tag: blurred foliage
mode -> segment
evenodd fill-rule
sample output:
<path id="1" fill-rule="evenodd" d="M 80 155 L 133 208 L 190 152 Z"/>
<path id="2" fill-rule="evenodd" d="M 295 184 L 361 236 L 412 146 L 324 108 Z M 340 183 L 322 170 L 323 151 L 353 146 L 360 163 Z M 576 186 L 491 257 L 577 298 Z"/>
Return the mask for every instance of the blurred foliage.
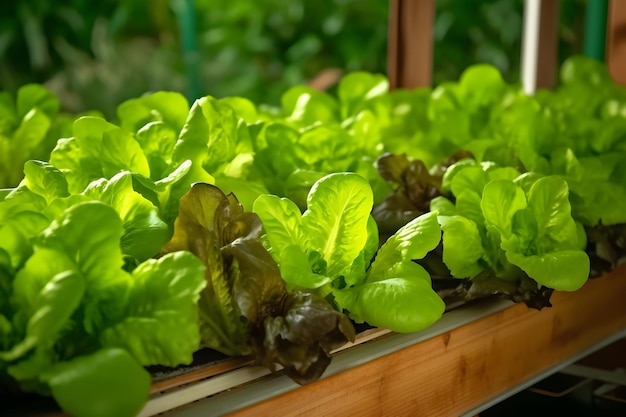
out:
<path id="1" fill-rule="evenodd" d="M 523 10 L 524 0 L 437 0 L 437 12 L 434 30 L 435 43 L 433 81 L 435 85 L 445 81 L 458 79 L 462 71 L 470 65 L 478 63 L 488 63 L 499 69 L 506 80 L 510 82 L 518 81 L 520 77 L 521 50 L 523 23 Z M 559 45 L 559 67 L 568 56 L 582 53 L 584 21 L 587 0 L 562 0 L 560 4 Z"/>
<path id="2" fill-rule="evenodd" d="M 104 0 L 97 2 L 82 0 L 14 0 L 0 2 L 0 89 L 15 93 L 19 86 L 32 82 L 44 83 L 60 97 L 64 109 L 75 112 L 96 108 L 111 116 L 119 102 L 147 91 L 162 90 L 186 91 L 188 84 L 184 65 L 191 63 L 197 66 L 201 95 L 225 96 L 242 95 L 254 101 L 276 104 L 281 94 L 290 86 L 311 80 L 324 70 L 385 72 L 389 0 L 294 0 L 287 2 L 279 0 L 195 0 L 197 53 L 190 59 L 183 51 L 177 13 L 183 0 Z M 434 84 L 458 78 L 462 70 L 471 64 L 483 62 L 495 65 L 509 82 L 518 80 L 523 9 L 523 0 L 438 0 L 435 25 Z M 560 59 L 581 51 L 585 0 L 561 1 Z"/>
<path id="3" fill-rule="evenodd" d="M 314 77 L 323 70 L 330 68 L 339 68 L 345 71 L 363 70 L 381 72 L 385 70 L 388 5 L 388 0 L 320 0 L 316 1 L 248 0 L 231 1 L 223 0 L 196 0 L 200 29 L 200 46 L 203 58 L 214 63 L 203 67 L 203 79 L 207 80 L 206 89 L 214 95 L 242 95 L 255 101 L 277 103 L 281 94 L 289 87 Z"/>

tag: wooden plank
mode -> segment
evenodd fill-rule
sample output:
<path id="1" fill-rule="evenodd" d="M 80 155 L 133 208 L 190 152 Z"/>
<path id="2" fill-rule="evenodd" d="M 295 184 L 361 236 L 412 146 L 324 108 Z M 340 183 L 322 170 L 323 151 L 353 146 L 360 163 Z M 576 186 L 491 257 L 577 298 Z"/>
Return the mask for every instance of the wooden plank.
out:
<path id="1" fill-rule="evenodd" d="M 558 67 L 558 36 L 559 20 L 560 0 L 541 0 L 541 10 L 539 40 L 537 78 L 537 88 L 551 89 L 555 86 Z"/>
<path id="2" fill-rule="evenodd" d="M 609 71 L 614 81 L 619 84 L 626 85 L 626 1 L 622 0 L 611 0 L 609 7 L 609 13 L 607 25 L 607 38 L 606 61 Z"/>
<path id="3" fill-rule="evenodd" d="M 523 305 L 516 305 L 502 311 L 365 364 L 267 400 L 229 415 L 238 417 L 265 415 L 298 416 L 331 415 L 456 416 L 473 409 L 541 373 L 577 355 L 626 328 L 626 304 L 623 299 L 626 292 L 626 266 L 610 274 L 590 281 L 580 290 L 572 293 L 556 292 L 553 297 L 553 307 L 539 311 L 529 309 Z"/>
<path id="4" fill-rule="evenodd" d="M 150 391 L 152 398 L 159 397 L 167 391 L 175 390 L 181 387 L 210 378 L 228 373 L 244 367 L 254 366 L 254 361 L 249 357 L 232 357 L 217 362 L 198 367 L 185 372 L 164 378 L 152 383 Z M 372 328 L 359 332 L 356 336 L 354 342 L 348 342 L 330 353 L 334 355 L 344 350 L 353 348 L 363 343 L 384 337 L 392 333 L 389 329 L 381 328 Z M 224 389 L 229 389 L 233 387 L 224 387 Z"/>
<path id="5" fill-rule="evenodd" d="M 391 0 L 390 8 L 387 60 L 387 72 L 391 89 L 402 88 L 414 88 L 430 86 L 432 81 L 433 43 L 433 30 L 435 10 L 435 0 Z"/>

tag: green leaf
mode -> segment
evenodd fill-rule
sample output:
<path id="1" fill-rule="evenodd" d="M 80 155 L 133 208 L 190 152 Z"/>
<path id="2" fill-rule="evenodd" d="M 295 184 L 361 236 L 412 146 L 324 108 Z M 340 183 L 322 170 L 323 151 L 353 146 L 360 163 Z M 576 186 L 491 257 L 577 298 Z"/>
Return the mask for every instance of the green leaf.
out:
<path id="1" fill-rule="evenodd" d="M 0 352 L 0 358 L 6 361 L 13 361 L 21 357 L 40 344 L 50 346 L 54 344 L 63 328 L 68 325 L 69 318 L 77 308 L 83 297 L 85 286 L 83 279 L 76 271 L 69 270 L 52 276 L 49 282 L 36 294 L 32 305 L 34 310 L 28 319 L 25 338 L 17 344 L 8 352 Z M 23 274 L 17 276 L 16 281 L 25 279 Z M 16 282 L 16 288 L 20 288 L 20 283 Z"/>
<path id="2" fill-rule="evenodd" d="M 607 70 L 606 66 L 597 60 L 582 56 L 572 56 L 563 63 L 560 70 L 560 79 L 565 84 L 572 84 L 576 83 L 587 84 L 594 86 L 598 86 L 610 82 L 611 78 Z"/>
<path id="3" fill-rule="evenodd" d="M 39 307 L 39 300 L 46 286 L 59 279 L 68 284 L 68 288 L 77 287 L 75 282 L 78 269 L 75 264 L 69 257 L 64 254 L 57 251 L 44 248 L 37 248 L 35 252 L 18 272 L 15 277 L 13 284 L 13 302 L 15 307 L 28 319 L 34 315 Z M 70 299 L 67 303 L 71 304 Z M 72 275 L 67 278 L 66 275 Z M 55 288 L 53 284 L 51 288 Z"/>
<path id="4" fill-rule="evenodd" d="M 456 208 L 453 202 L 443 196 L 439 196 L 431 200 L 430 211 L 437 212 L 442 216 L 452 216 L 457 214 Z"/>
<path id="5" fill-rule="evenodd" d="M 368 217 L 373 205 L 373 195 L 368 182 L 363 178 L 355 174 L 347 173 L 339 173 L 326 176 L 317 182 L 312 188 L 307 201 L 307 209 L 302 218 L 302 225 L 303 233 L 308 237 L 310 250 L 315 250 L 321 253 L 328 266 L 328 275 L 333 276 L 354 260 L 365 245 L 368 237 L 367 232 Z"/>
<path id="6" fill-rule="evenodd" d="M 471 191 L 480 196 L 483 192 L 484 187 L 490 182 L 489 174 L 484 171 L 482 167 L 476 166 L 466 166 L 462 165 L 464 168 L 457 171 L 450 181 L 451 189 L 452 193 L 457 196 L 464 192 Z"/>
<path id="7" fill-rule="evenodd" d="M 175 145 L 178 139 L 178 132 L 169 125 L 163 122 L 158 121 L 148 123 L 139 130 L 135 136 L 145 155 L 149 165 L 150 175 L 155 181 L 160 179 L 167 175 L 170 170 Z"/>
<path id="8" fill-rule="evenodd" d="M 481 195 L 471 190 L 465 190 L 456 196 L 456 208 L 455 213 L 465 217 L 469 219 L 479 227 L 484 228 L 485 220 L 481 207 Z"/>
<path id="9" fill-rule="evenodd" d="M 315 289 L 329 283 L 332 279 L 325 274 L 326 270 L 321 273 L 312 272 L 308 256 L 301 247 L 292 244 L 284 248 L 281 253 L 279 265 L 283 279 L 291 286 L 297 288 Z"/>
<path id="10" fill-rule="evenodd" d="M 387 93 L 389 89 L 389 84 L 387 78 L 383 75 L 364 72 L 354 72 L 345 76 L 340 80 L 337 91 L 337 94 L 341 104 L 342 116 L 344 119 L 357 114 L 367 100 Z"/>
<path id="11" fill-rule="evenodd" d="M 490 105 L 500 100 L 505 88 L 505 84 L 500 73 L 495 67 L 485 64 L 474 65 L 465 70 L 462 74 L 459 81 L 459 92 L 462 99 L 462 105 L 466 107 L 471 111 L 475 111 L 476 109 Z"/>
<path id="12" fill-rule="evenodd" d="M 50 163 L 66 174 L 70 192 L 79 194 L 91 181 L 103 178 L 110 178 L 122 171 L 126 170 L 150 177 L 150 168 L 147 160 L 139 144 L 130 134 L 98 117 L 85 117 L 80 118 L 74 123 L 73 130 L 74 135 L 72 138 L 59 140 L 50 157 Z"/>
<path id="13" fill-rule="evenodd" d="M 51 120 L 49 116 L 37 108 L 33 108 L 25 114 L 19 126 L 15 131 L 12 139 L 17 145 L 18 152 L 14 152 L 15 157 L 20 158 L 20 162 L 24 162 L 31 151 L 39 146 L 45 138 L 48 131 L 51 125 Z"/>
<path id="14" fill-rule="evenodd" d="M 23 183 L 29 190 L 44 197 L 49 204 L 54 198 L 66 197 L 69 195 L 67 182 L 61 172 L 53 166 L 45 162 L 32 160 L 27 162 L 24 167 L 25 177 Z"/>
<path id="15" fill-rule="evenodd" d="M 51 118 L 58 112 L 60 104 L 59 101 L 55 95 L 43 86 L 36 84 L 28 84 L 23 86 L 18 90 L 16 103 L 17 117 L 22 120 L 32 109 L 38 109 Z"/>
<path id="16" fill-rule="evenodd" d="M 430 212 L 416 218 L 401 228 L 382 245 L 377 254 L 368 274 L 368 282 L 376 280 L 375 276 L 383 276 L 386 270 L 403 261 L 422 259 L 439 244 L 441 237 L 441 230 L 437 221 L 437 212 Z"/>
<path id="17" fill-rule="evenodd" d="M 148 399 L 151 381 L 149 373 L 145 370 L 124 350 L 115 348 L 99 350 L 87 356 L 80 356 L 66 362 L 60 363 L 43 376 L 50 387 L 53 397 L 63 410 L 71 415 L 83 417 L 107 417 L 111 416 L 130 417 L 137 415 L 144 406 Z"/>
<path id="18" fill-rule="evenodd" d="M 538 283 L 553 289 L 563 291 L 575 291 L 582 287 L 589 277 L 589 271 L 590 267 L 589 258 L 584 251 L 578 250 L 572 250 L 570 251 L 559 251 L 536 255 L 525 256 L 520 253 L 516 253 L 507 251 L 506 255 L 510 262 L 517 265 Z"/>
<path id="19" fill-rule="evenodd" d="M 145 155 L 138 142 L 129 134 L 118 128 L 105 131 L 102 134 L 102 146 L 100 158 L 104 175 L 106 178 L 110 178 L 119 172 L 126 170 L 150 177 L 150 168 Z"/>
<path id="20" fill-rule="evenodd" d="M 182 94 L 175 92 L 160 91 L 152 94 L 145 95 L 141 97 L 128 100 L 119 105 L 117 109 L 117 115 L 122 128 L 133 133 L 137 132 L 151 122 L 162 122 L 177 132 L 180 132 L 187 118 L 189 111 L 189 104 L 186 98 Z"/>
<path id="21" fill-rule="evenodd" d="M 141 262 L 157 254 L 170 237 L 170 232 L 167 224 L 161 219 L 157 208 L 140 194 L 134 191 L 132 177 L 129 172 L 123 172 L 114 176 L 109 180 L 102 180 L 92 184 L 85 190 L 85 194 L 106 203 L 115 209 L 123 222 L 124 231 L 121 241 L 121 247 L 123 252 L 134 257 Z"/>
<path id="22" fill-rule="evenodd" d="M 194 165 L 201 167 L 208 173 L 213 174 L 219 173 L 221 168 L 236 156 L 239 139 L 238 118 L 231 107 L 211 97 L 205 97 L 198 100 L 193 104 L 186 122 L 180 135 L 179 140 L 175 147 L 173 160 L 179 162 L 188 159 L 193 161 Z"/>
<path id="23" fill-rule="evenodd" d="M 124 348 L 143 366 L 159 364 L 169 366 L 176 366 L 180 364 L 189 364 L 192 360 L 192 353 L 198 349 L 200 342 L 200 336 L 198 326 L 198 310 L 197 303 L 200 292 L 205 286 L 204 272 L 205 268 L 197 257 L 188 252 L 176 252 L 165 256 L 157 260 L 149 260 L 139 265 L 132 273 L 132 283 L 122 320 L 103 330 L 99 337 L 102 346 Z"/>
<path id="24" fill-rule="evenodd" d="M 364 145 L 355 141 L 342 129 L 336 126 L 328 126 L 318 125 L 311 127 L 302 133 L 294 149 L 296 157 L 303 162 L 303 166 L 295 167 L 301 169 L 307 167 L 322 169 L 327 172 L 338 172 L 348 170 L 348 165 L 353 161 L 354 157 L 355 147 L 360 147 Z"/>
<path id="25" fill-rule="evenodd" d="M 284 194 L 299 207 L 305 208 L 307 198 L 313 184 L 325 176 L 324 173 L 317 171 L 300 169 L 296 169 L 287 177 L 284 183 Z"/>
<path id="26" fill-rule="evenodd" d="M 460 278 L 473 278 L 485 268 L 478 262 L 484 257 L 484 250 L 480 233 L 475 223 L 469 219 L 462 216 L 456 215 L 450 216 L 446 215 L 437 217 L 443 231 L 443 261 L 450 271 L 453 277 Z"/>
<path id="27" fill-rule="evenodd" d="M 532 212 L 537 223 L 538 231 L 538 238 L 548 237 L 556 244 L 562 244 L 555 247 L 572 249 L 578 248 L 577 239 L 573 239 L 576 235 L 576 226 L 574 221 L 571 216 L 571 207 L 569 201 L 568 187 L 566 181 L 561 178 L 550 176 L 539 179 L 534 183 L 528 194 L 528 205 Z"/>
<path id="28" fill-rule="evenodd" d="M 20 187 L 11 191 L 6 197 L 4 201 L 0 201 L 0 247 L 5 248 L 11 257 L 14 266 L 17 267 L 21 265 L 32 252 L 32 238 L 49 225 L 50 220 L 45 214 L 41 214 L 46 210 L 46 202 L 44 198 L 34 193 L 23 187 Z"/>
<path id="29" fill-rule="evenodd" d="M 310 126 L 318 122 L 327 123 L 333 123 L 339 119 L 339 107 L 337 101 L 329 95 L 318 91 L 308 86 L 300 85 L 289 89 L 282 96 L 281 101 L 283 112 L 288 116 L 288 120 L 296 122 L 302 126 Z"/>
<path id="30" fill-rule="evenodd" d="M 241 97 L 236 97 L 232 96 L 218 99 L 219 103 L 225 104 L 229 106 L 234 110 L 238 117 L 244 120 L 248 124 L 252 124 L 258 121 L 259 117 L 255 104 L 249 100 L 245 98 Z"/>
<path id="31" fill-rule="evenodd" d="M 122 221 L 113 208 L 97 201 L 78 203 L 68 209 L 40 234 L 35 244 L 36 251 L 27 264 L 28 272 L 23 272 L 27 276 L 39 275 L 43 277 L 49 276 L 52 271 L 46 264 L 50 264 L 50 258 L 54 258 L 54 251 L 59 260 L 66 258 L 72 265 L 71 269 L 77 270 L 84 278 L 86 287 L 85 296 L 85 309 L 84 325 L 88 332 L 96 332 L 102 328 L 108 320 L 120 314 L 118 310 L 125 300 L 125 293 L 130 281 L 129 275 L 122 270 L 123 260 L 119 243 L 123 232 Z M 68 264 L 57 262 L 50 266 L 59 268 L 56 273 L 62 272 L 68 269 Z M 38 257 L 42 257 L 45 261 L 41 262 Z"/>
<path id="32" fill-rule="evenodd" d="M 512 220 L 514 215 L 517 211 L 525 209 L 527 205 L 526 196 L 523 190 L 512 182 L 507 180 L 494 180 L 485 186 L 481 203 L 481 208 L 486 222 L 497 227 L 500 233 L 505 238 L 509 236 L 512 232 Z"/>
<path id="33" fill-rule="evenodd" d="M 261 195 L 254 201 L 253 210 L 260 218 L 272 249 L 271 250 L 275 257 L 279 259 L 283 257 L 282 252 L 289 246 L 293 244 L 298 244 L 305 249 L 309 248 L 308 239 L 301 225 L 301 219 L 302 215 L 299 208 L 290 200 L 272 195 Z"/>
<path id="34" fill-rule="evenodd" d="M 229 177 L 219 176 L 215 178 L 215 185 L 219 188 L 226 194 L 233 193 L 241 203 L 246 211 L 252 211 L 253 209 L 254 203 L 258 197 L 268 193 L 267 189 L 265 187 L 261 182 Z"/>
<path id="35" fill-rule="evenodd" d="M 447 168 L 443 175 L 442 180 L 442 189 L 445 191 L 452 191 L 452 182 L 455 176 L 460 172 L 464 170 L 469 167 L 477 167 L 477 162 L 473 159 L 466 158 L 458 161 L 453 164 Z M 472 189 L 474 188 L 472 184 Z M 482 188 L 479 189 L 482 191 Z"/>
<path id="36" fill-rule="evenodd" d="M 420 266 L 411 262 L 406 262 L 400 264 L 388 271 L 385 278 L 341 291 L 336 291 L 337 298 L 341 306 L 350 310 L 350 317 L 359 322 L 365 321 L 373 326 L 387 328 L 397 332 L 413 332 L 421 330 L 431 325 L 442 316 L 445 307 L 444 303 L 432 289 L 429 274 Z"/>
<path id="37" fill-rule="evenodd" d="M 92 180 L 104 177 L 100 163 L 96 161 L 96 157 L 83 154 L 78 141 L 73 137 L 71 138 L 63 138 L 59 139 L 50 156 L 50 163 L 65 174 L 68 185 L 68 190 L 72 193 L 80 193 Z"/>

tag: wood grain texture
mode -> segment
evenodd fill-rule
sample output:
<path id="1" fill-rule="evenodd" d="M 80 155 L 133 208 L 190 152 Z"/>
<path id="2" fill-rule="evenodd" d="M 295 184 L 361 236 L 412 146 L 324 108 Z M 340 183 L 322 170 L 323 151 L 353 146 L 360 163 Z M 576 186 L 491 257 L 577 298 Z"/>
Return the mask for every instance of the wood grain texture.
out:
<path id="1" fill-rule="evenodd" d="M 387 72 L 391 89 L 402 88 L 430 87 L 432 80 L 433 46 L 433 31 L 435 12 L 435 0 L 391 0 L 388 37 Z"/>
<path id="2" fill-rule="evenodd" d="M 582 352 L 610 336 L 626 328 L 626 266 L 610 274 L 590 281 L 580 290 L 572 293 L 554 293 L 553 307 L 539 311 L 532 310 L 523 305 L 515 306 L 360 366 L 257 404 L 229 415 L 234 416 L 342 416 L 346 415 L 375 416 L 456 416 L 473 409 L 542 372 Z"/>
<path id="3" fill-rule="evenodd" d="M 560 0 L 541 0 L 541 13 L 539 35 L 539 45 L 538 45 L 536 89 L 552 89 L 555 87 L 558 68 L 558 43 Z"/>
<path id="4" fill-rule="evenodd" d="M 610 0 L 607 28 L 607 37 L 606 60 L 607 65 L 613 79 L 618 84 L 626 85 L 626 1 L 622 0 Z"/>

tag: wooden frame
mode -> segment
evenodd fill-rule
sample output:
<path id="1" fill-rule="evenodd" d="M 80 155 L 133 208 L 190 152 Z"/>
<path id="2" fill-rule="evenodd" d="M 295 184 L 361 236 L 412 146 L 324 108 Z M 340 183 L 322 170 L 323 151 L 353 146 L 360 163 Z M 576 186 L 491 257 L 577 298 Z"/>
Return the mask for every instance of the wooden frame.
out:
<path id="1" fill-rule="evenodd" d="M 606 60 L 609 71 L 614 81 L 619 84 L 626 85 L 626 1 L 622 0 L 611 0 L 609 7 L 609 14 L 607 28 L 607 37 Z"/>
<path id="2" fill-rule="evenodd" d="M 414 88 L 430 86 L 432 81 L 433 44 L 433 25 L 435 13 L 435 0 L 391 0 L 387 61 L 388 76 L 391 89 L 400 88 Z"/>
<path id="3" fill-rule="evenodd" d="M 433 29 L 435 14 L 435 0 L 392 0 L 390 11 L 387 64 L 387 71 L 391 89 L 400 88 L 414 88 L 431 86 L 433 66 Z M 551 89 L 555 87 L 558 64 L 558 39 L 560 0 L 525 0 L 524 15 L 524 35 L 522 45 L 522 82 L 526 93 L 532 95 L 537 88 Z M 626 0 L 610 0 L 606 31 L 606 64 L 615 82 L 626 85 Z"/>
<path id="4" fill-rule="evenodd" d="M 586 355 L 597 348 L 626 335 L 626 304 L 622 301 L 626 290 L 626 265 L 611 273 L 590 281 L 580 290 L 572 293 L 556 292 L 553 297 L 553 307 L 537 311 L 518 304 L 495 310 L 481 318 L 457 325 L 441 324 L 435 333 L 423 332 L 427 336 L 393 334 L 335 354 L 334 361 L 352 364 L 312 384 L 302 387 L 287 383 L 284 376 L 271 375 L 172 411 L 163 416 L 188 417 L 202 415 L 227 415 L 241 417 L 265 415 L 297 416 L 318 415 L 414 415 L 425 416 L 458 415 L 477 412 L 503 396 L 521 389 Z M 471 305 L 445 314 L 461 318 L 483 307 Z M 382 349 L 383 354 L 372 360 L 355 360 L 359 351 L 374 351 Z"/>

